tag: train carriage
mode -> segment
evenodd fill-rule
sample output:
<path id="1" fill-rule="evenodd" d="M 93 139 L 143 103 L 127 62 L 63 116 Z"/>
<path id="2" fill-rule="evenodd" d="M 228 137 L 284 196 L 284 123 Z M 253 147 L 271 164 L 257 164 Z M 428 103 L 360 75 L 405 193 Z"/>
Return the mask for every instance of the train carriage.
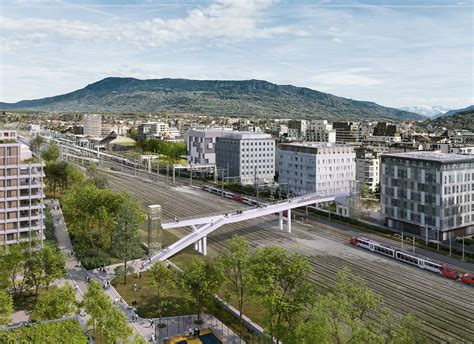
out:
<path id="1" fill-rule="evenodd" d="M 461 281 L 467 284 L 474 285 L 474 273 L 466 273 L 461 276 Z"/>
<path id="2" fill-rule="evenodd" d="M 366 238 L 360 237 L 352 237 L 350 240 L 350 244 L 384 255 L 417 267 L 443 276 L 455 280 L 460 276 L 457 271 L 446 264 L 441 264 L 433 262 L 427 258 L 420 257 L 404 252 L 398 250 L 389 246 L 381 244 Z M 465 283 L 474 284 L 474 274 L 464 274 L 465 278 Z"/>

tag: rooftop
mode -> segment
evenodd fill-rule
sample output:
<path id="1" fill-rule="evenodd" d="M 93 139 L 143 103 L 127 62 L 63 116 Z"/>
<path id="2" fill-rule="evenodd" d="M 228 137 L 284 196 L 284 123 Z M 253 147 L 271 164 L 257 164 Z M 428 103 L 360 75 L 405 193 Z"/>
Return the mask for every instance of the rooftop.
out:
<path id="1" fill-rule="evenodd" d="M 270 139 L 273 137 L 269 134 L 256 132 L 248 131 L 225 131 L 224 133 L 224 137 L 226 138 L 239 139 Z"/>
<path id="2" fill-rule="evenodd" d="M 449 163 L 474 162 L 474 156 L 463 155 L 459 154 L 454 154 L 444 153 L 432 151 L 413 151 L 415 152 L 393 153 L 389 153 L 383 154 L 383 157 L 387 157 L 407 159 L 413 160 L 428 161 L 444 163 Z"/>
<path id="3" fill-rule="evenodd" d="M 352 146 L 344 144 L 339 144 L 324 142 L 296 142 L 292 143 L 288 143 L 284 145 L 287 145 L 301 147 L 320 148 L 342 147 L 352 147 Z"/>

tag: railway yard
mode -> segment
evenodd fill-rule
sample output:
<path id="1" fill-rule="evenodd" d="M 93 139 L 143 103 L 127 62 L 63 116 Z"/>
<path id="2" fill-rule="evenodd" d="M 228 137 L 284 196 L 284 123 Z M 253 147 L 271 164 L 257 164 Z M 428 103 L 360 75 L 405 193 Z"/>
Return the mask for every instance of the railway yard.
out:
<path id="1" fill-rule="evenodd" d="M 412 314 L 419 320 L 425 337 L 431 342 L 466 343 L 474 343 L 474 287 L 450 280 L 429 272 L 350 246 L 349 239 L 354 235 L 362 235 L 399 248 L 399 242 L 366 233 L 361 233 L 355 229 L 342 229 L 327 223 L 294 221 L 291 234 L 278 230 L 278 217 L 270 215 L 262 218 L 223 226 L 208 236 L 208 254 L 213 255 L 226 248 L 226 243 L 235 233 L 246 237 L 254 248 L 269 245 L 278 245 L 292 252 L 297 252 L 307 256 L 313 269 L 311 278 L 322 291 L 334 282 L 336 273 L 346 266 L 355 274 L 364 278 L 370 288 L 382 296 L 386 306 L 398 315 Z M 183 186 L 171 187 L 164 176 L 160 182 L 148 182 L 123 174 L 109 173 L 109 187 L 115 191 L 126 190 L 144 205 L 161 204 L 164 223 L 176 218 L 180 219 L 217 213 L 232 212 L 245 207 L 245 205 L 205 192 L 196 187 Z M 417 250 L 418 253 L 443 261 L 460 271 L 474 272 L 474 265 L 448 258 L 443 259 L 435 253 Z M 180 237 L 189 232 L 190 228 L 181 228 L 171 231 Z"/>

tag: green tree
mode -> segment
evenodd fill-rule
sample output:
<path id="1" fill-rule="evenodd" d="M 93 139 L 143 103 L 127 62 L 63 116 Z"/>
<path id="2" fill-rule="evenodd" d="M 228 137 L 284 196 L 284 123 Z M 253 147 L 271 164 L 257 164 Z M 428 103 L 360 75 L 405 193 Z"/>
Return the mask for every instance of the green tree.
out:
<path id="1" fill-rule="evenodd" d="M 49 145 L 47 150 L 42 153 L 41 156 L 46 162 L 56 162 L 59 157 L 59 149 L 57 145 L 52 144 L 50 145 Z"/>
<path id="2" fill-rule="evenodd" d="M 103 290 L 99 282 L 92 280 L 85 295 L 82 303 L 84 308 L 89 315 L 88 326 L 92 326 L 95 341 L 98 343 L 115 343 L 118 341 L 125 342 L 131 336 L 132 331 L 128 324 L 126 316 L 118 307 L 114 307 L 108 297 Z"/>
<path id="3" fill-rule="evenodd" d="M 219 288 L 221 284 L 222 277 L 219 270 L 212 264 L 201 258 L 194 258 L 185 266 L 183 277 L 183 286 L 190 300 L 194 305 L 199 321 L 204 306 L 207 301 L 209 301 Z"/>
<path id="4" fill-rule="evenodd" d="M 40 153 L 40 149 L 42 145 L 44 142 L 44 138 L 39 135 L 36 135 L 31 141 L 31 146 L 35 152 L 37 157 L 39 157 Z"/>
<path id="5" fill-rule="evenodd" d="M 52 282 L 57 279 L 65 276 L 66 272 L 65 267 L 65 260 L 64 256 L 60 250 L 49 243 L 45 243 L 44 246 L 38 253 L 40 256 L 43 273 L 42 282 L 45 288 L 48 289 Z"/>
<path id="6" fill-rule="evenodd" d="M 132 331 L 130 327 L 126 316 L 119 308 L 115 307 L 110 307 L 107 312 L 107 317 L 103 326 L 101 342 L 108 343 L 127 342 L 127 339 L 132 335 Z"/>
<path id="7" fill-rule="evenodd" d="M 419 343 L 419 338 L 416 322 L 410 315 L 398 321 L 393 317 L 389 310 L 383 307 L 383 302 L 380 296 L 372 292 L 361 278 L 351 275 L 349 269 L 343 269 L 337 274 L 335 286 L 325 295 L 318 295 L 308 318 L 297 326 L 296 334 L 291 343 L 363 343 Z"/>
<path id="8" fill-rule="evenodd" d="M 218 258 L 219 265 L 223 272 L 223 280 L 226 287 L 225 289 L 231 292 L 237 301 L 240 322 L 242 326 L 243 307 L 251 282 L 250 267 L 251 255 L 249 242 L 243 237 L 239 236 L 234 236 L 229 242 L 228 247 L 229 251 L 221 253 L 221 254 Z"/>
<path id="9" fill-rule="evenodd" d="M 93 164 L 88 167 L 87 172 L 89 179 L 97 188 L 102 189 L 106 189 L 108 186 L 108 178 L 107 174 L 99 170 L 95 164 Z"/>
<path id="10" fill-rule="evenodd" d="M 12 289 L 13 293 L 19 293 L 23 291 L 25 284 L 25 276 L 27 267 L 26 264 L 26 260 L 28 255 L 24 253 L 28 248 L 23 244 L 15 244 L 9 246 L 7 252 L 1 255 L 0 260 L 0 275 L 7 276 L 9 282 L 8 285 Z"/>
<path id="11" fill-rule="evenodd" d="M 130 196 L 127 194 L 113 192 L 107 189 L 100 189 L 92 184 L 87 183 L 81 187 L 74 189 L 66 194 L 62 201 L 62 207 L 65 218 L 68 224 L 68 229 L 77 255 L 85 266 L 90 268 L 109 264 L 113 233 L 116 227 L 117 213 L 123 203 L 130 202 Z"/>
<path id="12" fill-rule="evenodd" d="M 164 310 L 169 304 L 169 300 L 166 299 L 176 287 L 176 279 L 177 277 L 175 271 L 169 266 L 162 262 L 157 262 L 152 265 L 150 272 L 150 278 L 149 282 L 151 286 L 155 289 L 155 294 L 157 298 L 157 301 L 155 305 L 156 311 L 160 320 L 160 322 Z"/>
<path id="13" fill-rule="evenodd" d="M 11 315 L 13 311 L 13 299 L 11 295 L 5 290 L 0 290 L 0 325 L 5 325 L 10 323 L 12 319 L 11 320 Z"/>
<path id="14" fill-rule="evenodd" d="M 126 284 L 127 279 L 127 264 L 129 260 L 140 257 L 144 252 L 141 246 L 141 240 L 139 234 L 139 229 L 143 223 L 144 215 L 141 210 L 141 209 L 137 203 L 129 201 L 130 202 L 125 202 L 121 205 L 117 215 L 117 221 L 114 233 L 113 234 L 112 242 L 113 252 L 117 258 L 121 259 L 124 263 L 124 273 L 123 275 L 124 279 L 123 283 Z"/>
<path id="15" fill-rule="evenodd" d="M 298 318 L 300 314 L 307 306 L 314 296 L 313 287 L 309 280 L 310 266 L 306 258 L 298 254 L 290 254 L 280 247 L 270 246 L 258 250 L 253 257 L 251 266 L 252 276 L 252 291 L 265 310 L 265 316 L 264 323 L 271 337 L 275 337 L 277 340 L 291 338 Z"/>
<path id="16" fill-rule="evenodd" d="M 34 319 L 43 320 L 50 320 L 74 315 L 78 313 L 78 303 L 76 298 L 74 289 L 68 282 L 63 288 L 54 287 L 40 294 L 32 315 Z"/>
<path id="17" fill-rule="evenodd" d="M 101 333 L 111 309 L 113 307 L 111 302 L 109 298 L 105 293 L 102 288 L 99 282 L 93 280 L 89 283 L 87 291 L 84 296 L 82 303 L 85 310 L 90 317 L 88 321 L 88 326 L 92 326 L 94 338 L 97 342 L 101 343 Z"/>

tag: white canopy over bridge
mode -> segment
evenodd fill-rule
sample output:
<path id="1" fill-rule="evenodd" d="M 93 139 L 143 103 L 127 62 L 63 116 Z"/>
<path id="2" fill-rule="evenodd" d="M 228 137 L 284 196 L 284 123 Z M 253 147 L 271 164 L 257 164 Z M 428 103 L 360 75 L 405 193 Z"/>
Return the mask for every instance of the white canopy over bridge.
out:
<path id="1" fill-rule="evenodd" d="M 283 230 L 283 212 L 287 210 L 287 216 L 288 232 L 291 232 L 291 209 L 332 201 L 335 199 L 335 196 L 324 196 L 311 194 L 290 199 L 280 202 L 274 204 L 262 205 L 260 207 L 247 210 L 240 210 L 236 212 L 198 218 L 179 220 L 168 223 L 162 223 L 162 228 L 167 229 L 191 226 L 194 230 L 184 237 L 167 247 L 148 259 L 143 265 L 144 268 L 157 261 L 164 261 L 192 244 L 195 244 L 195 248 L 206 256 L 207 252 L 207 235 L 224 225 L 248 220 L 272 214 L 279 214 L 279 218 L 280 230 Z"/>

